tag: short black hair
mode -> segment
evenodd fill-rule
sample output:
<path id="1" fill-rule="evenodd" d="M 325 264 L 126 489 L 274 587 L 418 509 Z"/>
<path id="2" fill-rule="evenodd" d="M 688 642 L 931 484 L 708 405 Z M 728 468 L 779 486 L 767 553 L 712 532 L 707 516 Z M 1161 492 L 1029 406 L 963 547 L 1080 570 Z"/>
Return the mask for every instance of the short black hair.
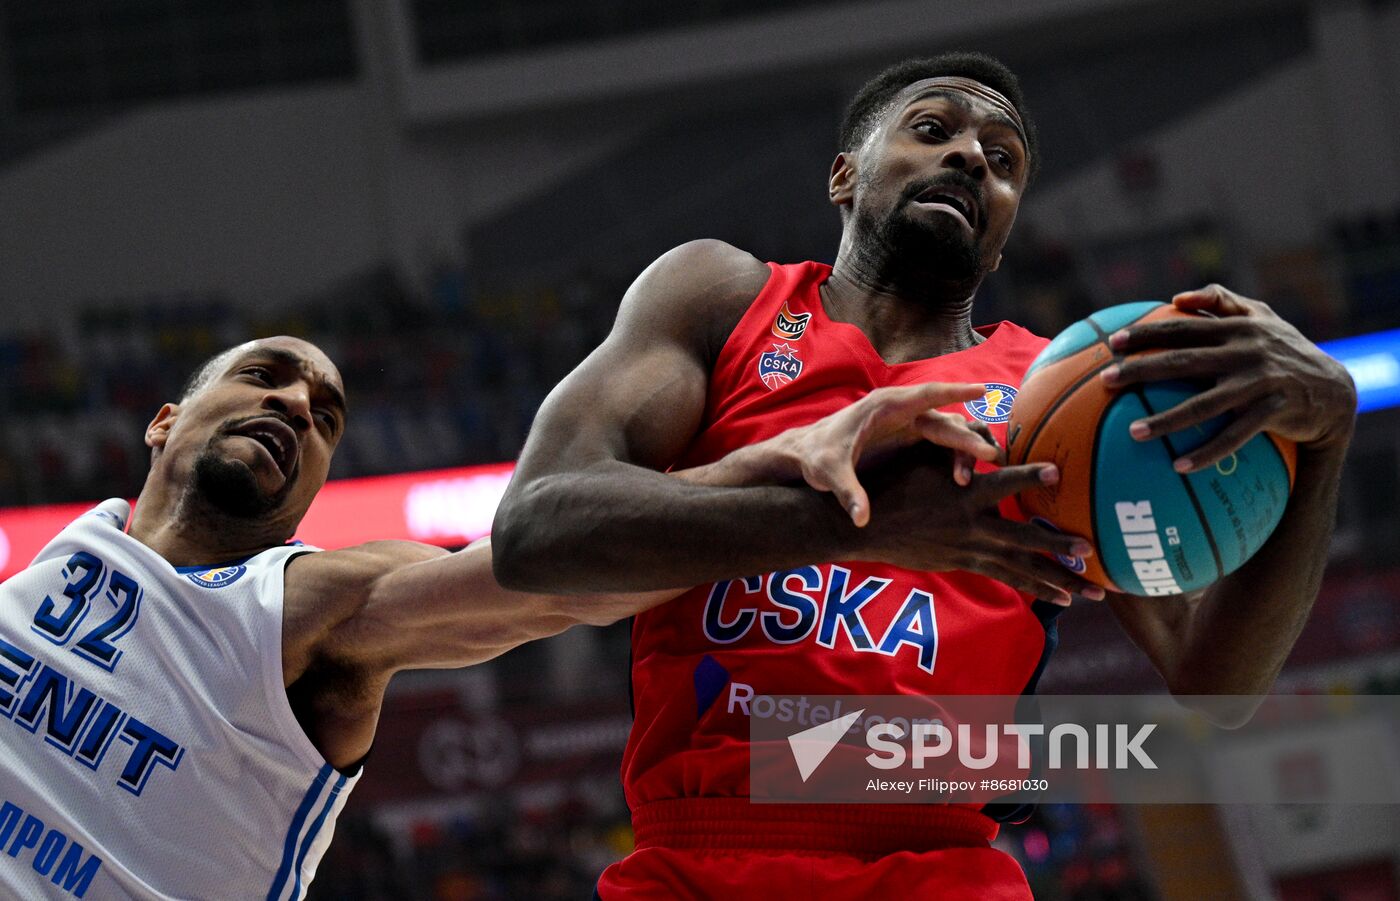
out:
<path id="1" fill-rule="evenodd" d="M 1010 102 L 1021 118 L 1029 165 L 1028 182 L 1040 167 L 1036 129 L 1027 112 L 1018 78 L 1011 70 L 998 60 L 985 54 L 974 52 L 949 52 L 930 57 L 906 59 L 881 71 L 861 87 L 847 107 L 840 126 L 839 147 L 842 152 L 855 150 L 864 142 L 900 91 L 914 83 L 935 77 L 961 77 L 975 80 L 1000 93 Z"/>

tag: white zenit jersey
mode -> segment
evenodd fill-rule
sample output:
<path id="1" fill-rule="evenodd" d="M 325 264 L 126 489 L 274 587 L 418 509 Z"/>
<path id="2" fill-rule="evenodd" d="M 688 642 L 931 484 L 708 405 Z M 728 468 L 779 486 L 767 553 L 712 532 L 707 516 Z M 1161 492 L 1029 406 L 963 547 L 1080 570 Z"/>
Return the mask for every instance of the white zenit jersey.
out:
<path id="1" fill-rule="evenodd" d="M 284 691 L 281 654 L 284 565 L 295 555 L 316 549 L 294 546 L 273 548 L 241 562 L 214 567 L 176 567 L 122 531 L 129 507 L 113 499 L 76 519 L 45 547 L 29 568 L 0 585 L 0 898 L 301 899 L 331 838 L 334 823 L 358 777 L 343 776 L 324 761 L 297 722 Z"/>

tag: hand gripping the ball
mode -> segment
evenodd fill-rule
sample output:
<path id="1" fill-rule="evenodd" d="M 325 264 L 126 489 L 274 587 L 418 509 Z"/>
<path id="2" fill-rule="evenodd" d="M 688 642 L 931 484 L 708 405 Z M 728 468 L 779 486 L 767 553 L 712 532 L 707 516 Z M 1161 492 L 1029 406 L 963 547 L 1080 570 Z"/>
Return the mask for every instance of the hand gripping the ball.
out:
<path id="1" fill-rule="evenodd" d="M 1134 422 L 1129 433 L 1140 442 L 1193 427 L 1222 414 L 1233 413 L 1234 419 L 1207 443 L 1173 462 L 1178 473 L 1199 472 L 1228 457 L 1264 430 L 1306 447 L 1319 448 L 1349 440 L 1357 407 L 1356 389 L 1344 367 L 1319 349 L 1262 302 L 1245 298 L 1220 286 L 1214 285 L 1176 295 L 1172 300 L 1177 309 L 1214 314 L 1210 316 L 1168 319 L 1129 327 L 1109 336 L 1114 352 L 1135 354 L 1100 374 L 1106 385 L 1116 388 L 1149 381 L 1214 377 L 1214 386 L 1168 410 Z"/>

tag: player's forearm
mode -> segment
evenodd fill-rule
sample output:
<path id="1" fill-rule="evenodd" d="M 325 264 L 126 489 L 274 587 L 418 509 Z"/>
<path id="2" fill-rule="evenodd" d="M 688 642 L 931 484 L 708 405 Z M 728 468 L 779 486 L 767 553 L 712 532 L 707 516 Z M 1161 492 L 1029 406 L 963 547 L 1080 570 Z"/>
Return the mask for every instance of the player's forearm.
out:
<path id="1" fill-rule="evenodd" d="M 674 470 L 668 475 L 694 485 L 717 487 L 730 487 L 785 484 L 800 481 L 801 475 L 800 465 L 776 452 L 775 442 L 771 439 L 766 442 L 739 448 L 716 461 L 684 470 Z"/>
<path id="2" fill-rule="evenodd" d="M 1306 622 L 1321 584 L 1336 516 L 1339 486 L 1346 448 L 1345 442 L 1322 450 L 1300 449 L 1295 489 L 1283 519 L 1260 551 L 1238 570 L 1214 586 L 1193 612 L 1185 629 L 1181 650 L 1168 680 L 1174 694 L 1195 695 L 1219 694 L 1260 696 L 1268 693 Z"/>
<path id="3" fill-rule="evenodd" d="M 712 487 L 618 462 L 584 471 L 542 476 L 510 491 L 498 512 L 493 529 L 495 574 L 503 586 L 518 590 L 553 592 L 626 592 L 694 586 L 705 582 L 843 558 L 856 531 L 832 497 L 805 488 L 778 486 Z"/>
<path id="4" fill-rule="evenodd" d="M 606 625 L 645 611 L 677 595 L 677 590 L 643 593 L 551 594 L 513 591 L 500 586 L 492 575 L 493 540 L 483 539 L 452 555 L 433 549 L 424 554 L 406 542 L 386 542 L 371 551 L 383 562 L 416 558 L 410 564 L 386 567 L 372 582 L 348 629 L 342 626 L 336 639 L 341 657 L 374 664 L 386 672 L 424 668 L 451 668 L 477 664 L 526 643 L 555 635 L 575 625 Z"/>

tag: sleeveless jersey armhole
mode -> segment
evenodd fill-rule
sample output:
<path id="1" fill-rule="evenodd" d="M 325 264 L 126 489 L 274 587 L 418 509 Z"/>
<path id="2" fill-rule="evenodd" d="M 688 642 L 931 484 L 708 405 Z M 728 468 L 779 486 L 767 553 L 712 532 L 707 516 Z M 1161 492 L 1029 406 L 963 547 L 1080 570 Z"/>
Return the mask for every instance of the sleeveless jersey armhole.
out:
<path id="1" fill-rule="evenodd" d="M 766 262 L 769 273 L 763 285 L 748 304 L 739 318 L 730 330 L 713 361 L 711 370 L 712 374 L 721 371 L 727 361 L 737 353 L 735 345 L 739 343 L 747 332 L 746 326 L 764 304 L 765 300 L 772 290 L 776 282 L 780 281 L 780 263 Z"/>
<path id="2" fill-rule="evenodd" d="M 715 421 L 720 403 L 736 391 L 739 385 L 734 380 L 742 377 L 742 356 L 750 351 L 755 337 L 768 331 L 779 308 L 793 293 L 795 288 L 810 279 L 824 280 L 825 274 L 819 265 L 814 269 L 811 264 L 784 264 L 768 261 L 769 274 L 764 284 L 731 330 L 715 359 L 711 368 L 704 420 L 706 426 Z"/>
<path id="3" fill-rule="evenodd" d="M 334 769 L 317 748 L 297 718 L 287 694 L 283 664 L 285 575 L 289 563 L 301 555 L 317 552 L 317 548 L 298 547 L 288 550 L 277 566 L 266 567 L 261 575 L 265 582 L 259 595 L 267 606 L 266 615 L 262 619 L 268 633 L 261 636 L 260 645 L 264 648 L 262 669 L 269 713 L 287 747 L 315 771 L 328 767 Z M 351 777 L 358 775 L 358 770 Z"/>

